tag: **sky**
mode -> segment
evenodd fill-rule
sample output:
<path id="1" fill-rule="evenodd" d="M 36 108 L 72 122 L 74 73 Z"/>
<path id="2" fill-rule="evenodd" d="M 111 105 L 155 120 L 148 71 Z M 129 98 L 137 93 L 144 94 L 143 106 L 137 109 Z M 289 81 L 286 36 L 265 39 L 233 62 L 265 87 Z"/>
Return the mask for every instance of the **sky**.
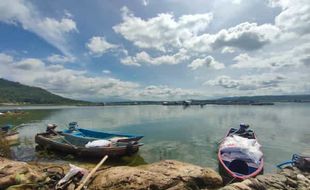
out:
<path id="1" fill-rule="evenodd" d="M 65 0 L 44 1 L 38 0 L 0 0 L 0 77 L 28 85 L 41 87 L 53 93 L 71 98 L 96 101 L 135 100 L 163 100 L 206 99 L 231 96 L 310 94 L 310 0 L 158 0 L 97 0 L 87 1 Z"/>

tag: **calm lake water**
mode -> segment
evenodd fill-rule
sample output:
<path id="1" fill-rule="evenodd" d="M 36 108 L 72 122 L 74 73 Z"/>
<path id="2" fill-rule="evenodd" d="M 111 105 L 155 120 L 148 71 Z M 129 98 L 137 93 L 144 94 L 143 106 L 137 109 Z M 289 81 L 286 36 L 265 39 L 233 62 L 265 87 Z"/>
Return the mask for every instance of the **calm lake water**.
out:
<path id="1" fill-rule="evenodd" d="M 80 127 L 112 131 L 118 131 L 130 133 L 137 133 L 145 135 L 142 141 L 145 145 L 140 150 L 136 157 L 139 163 L 150 163 L 164 159 L 174 159 L 191 163 L 206 167 L 217 168 L 217 143 L 225 134 L 228 128 L 233 127 L 238 127 L 240 122 L 249 123 L 252 129 L 255 130 L 260 142 L 262 145 L 265 158 L 265 171 L 270 172 L 276 170 L 275 165 L 285 160 L 290 159 L 292 154 L 309 151 L 310 146 L 310 104 L 294 103 L 280 103 L 273 106 L 247 106 L 225 105 L 207 105 L 201 109 L 199 106 L 191 106 L 185 109 L 181 106 L 163 106 L 159 105 L 139 106 L 117 106 L 95 107 L 24 107 L 26 113 L 16 117 L 6 117 L 0 116 L 0 124 L 10 123 L 17 124 L 25 123 L 29 125 L 19 129 L 21 139 L 20 144 L 12 148 L 13 153 L 16 159 L 29 161 L 38 159 L 38 154 L 35 150 L 34 135 L 38 132 L 45 132 L 46 124 L 51 123 L 55 123 L 59 125 L 59 129 L 64 129 L 70 121 L 77 121 Z M 0 106 L 0 110 L 9 109 Z"/>

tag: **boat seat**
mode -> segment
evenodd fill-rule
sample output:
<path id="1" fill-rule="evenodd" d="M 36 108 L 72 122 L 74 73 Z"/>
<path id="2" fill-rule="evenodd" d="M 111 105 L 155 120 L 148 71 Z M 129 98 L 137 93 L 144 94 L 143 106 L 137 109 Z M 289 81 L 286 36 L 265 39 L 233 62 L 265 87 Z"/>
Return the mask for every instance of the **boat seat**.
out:
<path id="1" fill-rule="evenodd" d="M 79 132 L 75 132 L 74 135 L 77 136 L 84 137 L 85 135 L 83 133 Z"/>

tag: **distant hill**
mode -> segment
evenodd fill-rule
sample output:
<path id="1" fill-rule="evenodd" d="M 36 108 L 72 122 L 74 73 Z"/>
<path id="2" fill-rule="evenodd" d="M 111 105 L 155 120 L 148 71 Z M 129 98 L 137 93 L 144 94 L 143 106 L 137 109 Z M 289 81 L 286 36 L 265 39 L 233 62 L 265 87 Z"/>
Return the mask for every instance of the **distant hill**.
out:
<path id="1" fill-rule="evenodd" d="M 38 87 L 33 87 L 21 84 L 17 82 L 13 82 L 5 79 L 0 79 L 0 104 L 6 103 L 27 104 L 50 104 L 71 105 L 85 105 L 92 104 L 92 103 L 84 101 L 74 100 L 56 95 L 49 92 L 48 91 Z"/>

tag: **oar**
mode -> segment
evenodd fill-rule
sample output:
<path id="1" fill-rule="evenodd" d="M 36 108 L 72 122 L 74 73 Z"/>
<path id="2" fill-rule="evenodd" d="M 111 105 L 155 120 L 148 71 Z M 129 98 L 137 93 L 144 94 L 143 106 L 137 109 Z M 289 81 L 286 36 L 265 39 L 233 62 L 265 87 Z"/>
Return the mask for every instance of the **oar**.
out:
<path id="1" fill-rule="evenodd" d="M 23 123 L 21 124 L 14 127 L 13 126 L 11 130 L 13 131 L 17 130 L 17 129 L 28 125 Z"/>
<path id="2" fill-rule="evenodd" d="M 77 149 L 77 147 L 67 140 L 61 135 L 56 131 L 52 129 L 49 130 L 51 131 L 55 134 L 61 137 L 63 141 L 64 140 L 67 144 L 71 145 L 74 149 Z"/>
<path id="3" fill-rule="evenodd" d="M 92 170 L 87 176 L 84 181 L 80 184 L 76 190 L 81 190 L 84 186 L 86 183 L 92 176 L 97 170 L 106 160 L 108 158 L 107 154 Z"/>

